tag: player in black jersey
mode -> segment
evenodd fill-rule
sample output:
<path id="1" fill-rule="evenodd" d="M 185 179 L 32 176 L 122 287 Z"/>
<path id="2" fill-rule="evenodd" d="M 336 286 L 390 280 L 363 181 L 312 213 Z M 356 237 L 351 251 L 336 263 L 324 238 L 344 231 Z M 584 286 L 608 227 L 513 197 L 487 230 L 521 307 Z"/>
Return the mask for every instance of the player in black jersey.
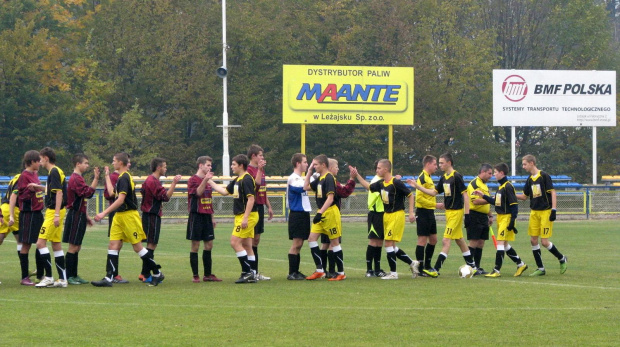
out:
<path id="1" fill-rule="evenodd" d="M 556 219 L 557 196 L 553 184 L 551 177 L 545 172 L 538 169 L 536 165 L 536 158 L 532 155 L 525 155 L 522 160 L 522 168 L 530 174 L 527 180 L 522 194 L 516 197 L 520 200 L 525 200 L 530 197 L 530 210 L 531 208 L 528 232 L 531 238 L 532 250 L 538 269 L 529 276 L 542 276 L 546 274 L 542 259 L 539 242 L 553 254 L 560 261 L 560 273 L 563 274 L 567 271 L 567 258 L 556 247 L 549 239 L 553 234 L 553 223 Z"/>

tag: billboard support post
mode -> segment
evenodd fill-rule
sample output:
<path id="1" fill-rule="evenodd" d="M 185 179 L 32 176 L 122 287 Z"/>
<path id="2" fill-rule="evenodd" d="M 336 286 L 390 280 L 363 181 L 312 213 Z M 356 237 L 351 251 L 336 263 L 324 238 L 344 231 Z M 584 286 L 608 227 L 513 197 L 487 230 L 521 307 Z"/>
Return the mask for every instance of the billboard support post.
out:
<path id="1" fill-rule="evenodd" d="M 516 135 L 515 126 L 511 126 L 511 158 L 512 164 L 511 162 L 512 169 L 511 167 L 512 172 L 512 176 L 516 176 Z"/>
<path id="2" fill-rule="evenodd" d="M 593 161 L 592 160 L 593 169 L 593 185 L 597 185 L 597 127 L 593 127 L 592 130 L 592 147 L 593 157 L 592 155 Z"/>

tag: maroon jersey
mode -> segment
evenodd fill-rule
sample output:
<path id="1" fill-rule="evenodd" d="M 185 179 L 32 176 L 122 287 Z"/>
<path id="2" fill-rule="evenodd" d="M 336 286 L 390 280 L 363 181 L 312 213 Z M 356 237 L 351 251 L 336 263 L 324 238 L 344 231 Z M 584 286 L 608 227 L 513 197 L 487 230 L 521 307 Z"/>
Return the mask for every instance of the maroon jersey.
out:
<path id="1" fill-rule="evenodd" d="M 87 203 L 87 199 L 91 199 L 95 192 L 95 188 L 88 186 L 81 175 L 74 172 L 70 177 L 67 190 L 67 203 L 66 208 L 82 213 L 86 213 Z"/>
<path id="2" fill-rule="evenodd" d="M 112 186 L 115 187 L 118 180 L 119 176 L 118 172 L 111 172 L 109 176 Z M 115 201 L 115 197 L 114 196 L 110 196 L 108 193 L 107 186 L 105 190 L 104 188 L 104 197 L 108 202 L 110 206 Z"/>
<path id="3" fill-rule="evenodd" d="M 17 183 L 18 193 L 18 203 L 20 211 L 26 212 L 39 211 L 43 210 L 44 206 L 44 191 L 30 191 L 28 188 L 28 184 L 33 183 L 40 185 L 40 183 L 37 172 L 31 172 L 24 170 L 20 176 Z"/>
<path id="4" fill-rule="evenodd" d="M 334 203 L 340 210 L 341 204 L 341 199 L 349 197 L 353 192 L 355 187 L 355 181 L 353 180 L 348 180 L 346 184 L 344 186 L 340 183 L 336 181 L 336 193 L 334 197 Z"/>
<path id="5" fill-rule="evenodd" d="M 141 208 L 142 212 L 147 213 L 156 214 L 161 217 L 163 213 L 162 208 L 162 202 L 166 202 L 171 199 L 167 196 L 167 191 L 162 185 L 160 181 L 151 174 L 147 178 L 142 185 L 141 191 L 142 197 Z"/>
<path id="6" fill-rule="evenodd" d="M 256 191 L 255 204 L 260 205 L 266 205 L 267 196 L 266 189 L 265 174 L 264 169 L 261 178 L 258 182 L 255 178 L 258 171 L 258 167 L 253 167 L 255 166 L 248 165 L 247 169 L 247 173 L 249 173 L 255 180 L 256 187 Z"/>
<path id="7" fill-rule="evenodd" d="M 211 185 L 207 184 L 204 191 L 202 195 L 198 196 L 197 194 L 197 190 L 201 183 L 203 179 L 197 175 L 193 175 L 188 181 L 188 209 L 190 213 L 213 214 L 212 199 L 212 190 Z"/>

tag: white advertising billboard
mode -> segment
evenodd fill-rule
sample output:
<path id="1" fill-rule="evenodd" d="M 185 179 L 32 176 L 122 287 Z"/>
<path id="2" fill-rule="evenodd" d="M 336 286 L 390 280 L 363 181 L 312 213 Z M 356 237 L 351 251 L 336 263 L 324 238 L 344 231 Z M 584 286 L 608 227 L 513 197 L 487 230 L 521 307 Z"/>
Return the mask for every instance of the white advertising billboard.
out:
<path id="1" fill-rule="evenodd" d="M 616 71 L 573 71 L 551 70 L 493 70 L 493 126 L 585 126 L 589 127 L 616 126 Z"/>

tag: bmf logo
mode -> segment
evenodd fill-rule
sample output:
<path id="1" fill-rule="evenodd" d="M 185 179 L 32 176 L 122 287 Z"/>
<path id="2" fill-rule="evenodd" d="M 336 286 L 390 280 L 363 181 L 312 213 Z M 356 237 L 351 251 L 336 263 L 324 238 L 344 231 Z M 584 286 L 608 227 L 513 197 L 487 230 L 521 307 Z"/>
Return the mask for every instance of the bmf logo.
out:
<path id="1" fill-rule="evenodd" d="M 528 87 L 526 81 L 521 76 L 517 75 L 511 75 L 504 80 L 502 84 L 502 91 L 504 95 L 507 99 L 511 101 L 516 102 L 523 100 L 526 96 L 528 91 Z"/>

